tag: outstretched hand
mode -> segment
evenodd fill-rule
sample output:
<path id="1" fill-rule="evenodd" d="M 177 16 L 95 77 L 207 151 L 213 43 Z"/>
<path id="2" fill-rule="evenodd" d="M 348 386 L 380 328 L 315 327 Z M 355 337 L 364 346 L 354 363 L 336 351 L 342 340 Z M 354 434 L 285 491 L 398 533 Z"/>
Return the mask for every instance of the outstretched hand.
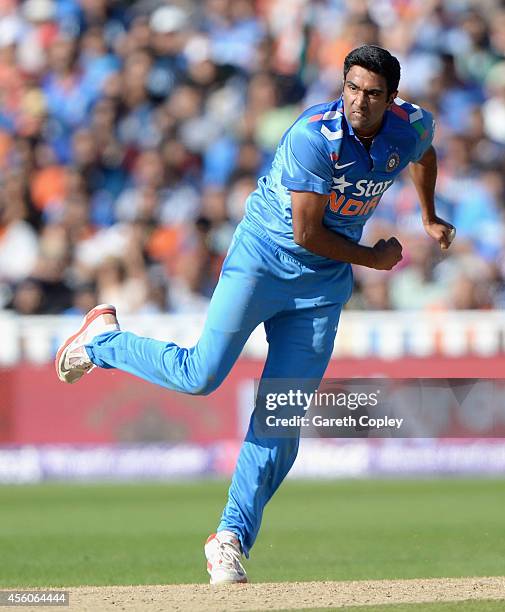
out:
<path id="1" fill-rule="evenodd" d="M 449 248 L 456 235 L 456 230 L 454 226 L 439 217 L 435 217 L 431 220 L 423 223 L 426 233 L 438 242 L 441 249 L 445 250 Z"/>

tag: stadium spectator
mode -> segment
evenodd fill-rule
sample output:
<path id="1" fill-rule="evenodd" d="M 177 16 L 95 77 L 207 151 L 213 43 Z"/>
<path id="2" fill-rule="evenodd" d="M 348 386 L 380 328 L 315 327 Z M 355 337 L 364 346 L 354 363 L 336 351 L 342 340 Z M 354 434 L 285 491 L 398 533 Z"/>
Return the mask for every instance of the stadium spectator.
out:
<path id="1" fill-rule="evenodd" d="M 440 157 L 439 208 L 458 228 L 458 239 L 450 253 L 437 262 L 419 240 L 420 225 L 416 219 L 417 197 L 407 181 L 399 181 L 382 199 L 367 241 L 397 220 L 407 256 L 398 271 L 372 281 L 357 274 L 358 290 L 350 308 L 484 308 L 502 306 L 505 282 L 504 180 L 505 118 L 505 12 L 499 0 L 484 3 L 404 2 L 276 0 L 190 0 L 125 2 L 98 0 L 28 0 L 0 5 L 0 257 L 0 306 L 26 312 L 77 312 L 95 296 L 118 300 L 128 312 L 203 310 L 217 278 L 219 266 L 255 181 L 268 169 L 276 142 L 302 108 L 339 95 L 342 59 L 350 48 L 366 42 L 387 46 L 402 61 L 402 97 L 411 97 L 434 112 L 438 123 L 436 146 Z M 464 257 L 467 274 L 458 279 L 450 272 Z M 482 278 L 489 286 L 483 293 Z"/>

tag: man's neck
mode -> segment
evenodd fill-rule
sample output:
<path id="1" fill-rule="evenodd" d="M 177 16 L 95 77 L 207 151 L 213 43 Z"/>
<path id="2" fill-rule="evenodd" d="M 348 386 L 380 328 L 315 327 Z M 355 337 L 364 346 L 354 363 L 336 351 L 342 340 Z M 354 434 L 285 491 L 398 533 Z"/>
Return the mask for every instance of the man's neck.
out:
<path id="1" fill-rule="evenodd" d="M 368 129 L 363 131 L 359 131 L 355 130 L 354 131 L 355 136 L 360 140 L 367 150 L 369 150 L 375 137 L 381 129 L 384 121 L 384 116 L 378 124 Z"/>
<path id="2" fill-rule="evenodd" d="M 359 131 L 355 129 L 354 130 L 355 135 L 362 141 L 371 141 L 377 134 L 380 130 L 383 124 L 384 118 L 382 118 L 376 125 L 366 130 Z"/>

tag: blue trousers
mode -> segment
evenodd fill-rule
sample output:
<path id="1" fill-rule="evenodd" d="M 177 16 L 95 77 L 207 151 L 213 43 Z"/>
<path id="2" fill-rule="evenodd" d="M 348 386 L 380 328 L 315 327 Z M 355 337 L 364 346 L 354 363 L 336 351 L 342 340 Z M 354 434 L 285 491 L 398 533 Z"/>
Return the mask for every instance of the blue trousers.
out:
<path id="1" fill-rule="evenodd" d="M 260 323 L 264 323 L 269 349 L 261 379 L 285 378 L 321 380 L 331 355 L 342 305 L 349 298 L 352 282 L 349 266 L 336 266 L 324 272 L 312 270 L 280 248 L 267 237 L 250 231 L 243 222 L 236 231 L 210 304 L 207 319 L 200 340 L 193 348 L 182 348 L 175 344 L 141 337 L 128 332 L 113 332 L 98 336 L 86 347 L 93 364 L 103 368 L 117 368 L 172 390 L 192 394 L 209 394 L 219 386 L 233 366 L 250 334 Z M 246 556 L 254 543 L 261 523 L 264 508 L 289 471 L 297 455 L 299 439 L 295 437 L 279 439 L 256 437 L 253 417 L 250 425 L 241 450 L 218 531 L 227 529 L 237 534 Z"/>

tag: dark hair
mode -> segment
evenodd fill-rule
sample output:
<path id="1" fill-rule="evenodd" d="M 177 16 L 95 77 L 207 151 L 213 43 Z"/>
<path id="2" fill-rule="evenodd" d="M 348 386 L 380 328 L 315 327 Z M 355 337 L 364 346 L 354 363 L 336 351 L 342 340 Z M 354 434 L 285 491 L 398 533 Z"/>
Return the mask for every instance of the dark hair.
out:
<path id="1" fill-rule="evenodd" d="M 397 58 L 389 53 L 386 49 L 373 45 L 364 45 L 351 51 L 346 57 L 344 61 L 344 80 L 352 66 L 359 66 L 384 77 L 387 84 L 388 96 L 397 90 L 399 84 L 401 71 L 399 62 Z"/>

